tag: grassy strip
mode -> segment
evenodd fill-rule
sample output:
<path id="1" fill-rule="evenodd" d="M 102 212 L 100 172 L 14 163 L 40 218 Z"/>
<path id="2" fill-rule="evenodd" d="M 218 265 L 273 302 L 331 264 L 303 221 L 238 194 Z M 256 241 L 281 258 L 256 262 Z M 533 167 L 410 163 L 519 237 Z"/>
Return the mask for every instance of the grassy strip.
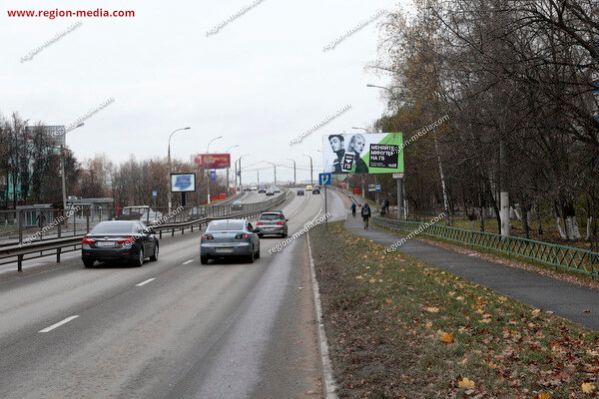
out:
<path id="1" fill-rule="evenodd" d="M 536 398 L 585 398 L 598 397 L 599 375 L 599 332 L 592 332 L 542 310 L 532 308 L 399 253 L 385 254 L 383 246 L 350 234 L 338 223 L 317 227 L 310 233 L 317 274 L 321 290 L 324 316 L 340 397 L 347 398 Z"/>

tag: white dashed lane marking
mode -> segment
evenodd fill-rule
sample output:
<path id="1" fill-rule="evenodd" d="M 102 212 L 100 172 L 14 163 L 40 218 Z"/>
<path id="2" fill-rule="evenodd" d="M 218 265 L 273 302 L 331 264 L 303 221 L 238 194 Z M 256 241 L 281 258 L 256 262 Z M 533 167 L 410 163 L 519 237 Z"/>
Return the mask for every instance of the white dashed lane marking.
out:
<path id="1" fill-rule="evenodd" d="M 39 333 L 46 333 L 51 331 L 75 319 L 79 317 L 79 315 L 75 315 L 68 317 L 61 321 L 46 328 L 39 331 Z"/>
<path id="2" fill-rule="evenodd" d="M 141 287 L 155 280 L 155 278 L 151 278 L 149 279 L 144 281 L 137 284 L 136 285 L 137 287 Z"/>

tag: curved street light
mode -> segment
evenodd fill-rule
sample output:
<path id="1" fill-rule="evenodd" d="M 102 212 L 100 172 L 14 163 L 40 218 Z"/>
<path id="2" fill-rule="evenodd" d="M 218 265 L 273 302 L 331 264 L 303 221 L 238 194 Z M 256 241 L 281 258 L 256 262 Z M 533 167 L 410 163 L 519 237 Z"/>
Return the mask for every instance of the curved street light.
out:
<path id="1" fill-rule="evenodd" d="M 180 131 L 184 131 L 189 130 L 192 128 L 188 126 L 188 127 L 181 128 L 174 130 L 171 134 L 170 132 L 168 143 L 168 174 L 167 178 L 168 184 L 168 189 L 167 193 L 168 197 L 168 213 L 170 214 L 172 207 L 172 194 L 170 188 L 170 183 L 171 185 L 170 178 L 170 174 L 172 173 L 171 152 L 171 140 L 174 134 Z"/>
<path id="2" fill-rule="evenodd" d="M 311 185 L 313 185 L 314 184 L 313 179 L 313 159 L 311 155 L 305 154 L 303 155 L 306 156 L 310 158 L 310 177 Z"/>

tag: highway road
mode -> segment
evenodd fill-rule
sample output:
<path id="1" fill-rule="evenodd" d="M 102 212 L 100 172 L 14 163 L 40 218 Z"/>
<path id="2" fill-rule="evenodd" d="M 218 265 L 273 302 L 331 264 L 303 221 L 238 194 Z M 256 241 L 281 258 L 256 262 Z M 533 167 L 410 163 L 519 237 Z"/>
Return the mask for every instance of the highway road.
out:
<path id="1" fill-rule="evenodd" d="M 322 397 L 321 368 L 306 240 L 302 237 L 277 254 L 268 253 L 281 239 L 261 239 L 261 258 L 251 265 L 233 262 L 199 265 L 199 232 L 162 240 L 159 262 L 148 262 L 141 268 L 116 265 L 84 269 L 78 255 L 71 255 L 62 264 L 33 268 L 21 275 L 5 274 L 0 277 L 0 398 L 263 398 Z M 292 197 L 282 207 L 290 221 L 290 234 L 301 229 L 322 211 L 323 196 L 309 194 L 304 197 Z M 243 202 L 253 202 L 258 193 L 250 193 Z"/>

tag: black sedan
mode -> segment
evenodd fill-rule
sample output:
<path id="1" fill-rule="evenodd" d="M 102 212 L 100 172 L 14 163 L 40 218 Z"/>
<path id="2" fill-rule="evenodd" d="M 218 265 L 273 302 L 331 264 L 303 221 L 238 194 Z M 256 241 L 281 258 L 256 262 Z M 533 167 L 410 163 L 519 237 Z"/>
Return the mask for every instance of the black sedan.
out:
<path id="1" fill-rule="evenodd" d="M 127 261 L 132 263 L 137 266 L 142 266 L 145 259 L 149 257 L 151 261 L 157 261 L 159 252 L 159 241 L 152 229 L 147 227 L 142 223 L 138 221 L 107 221 L 97 224 L 82 240 L 82 259 L 86 268 L 93 267 L 95 261 Z"/>

